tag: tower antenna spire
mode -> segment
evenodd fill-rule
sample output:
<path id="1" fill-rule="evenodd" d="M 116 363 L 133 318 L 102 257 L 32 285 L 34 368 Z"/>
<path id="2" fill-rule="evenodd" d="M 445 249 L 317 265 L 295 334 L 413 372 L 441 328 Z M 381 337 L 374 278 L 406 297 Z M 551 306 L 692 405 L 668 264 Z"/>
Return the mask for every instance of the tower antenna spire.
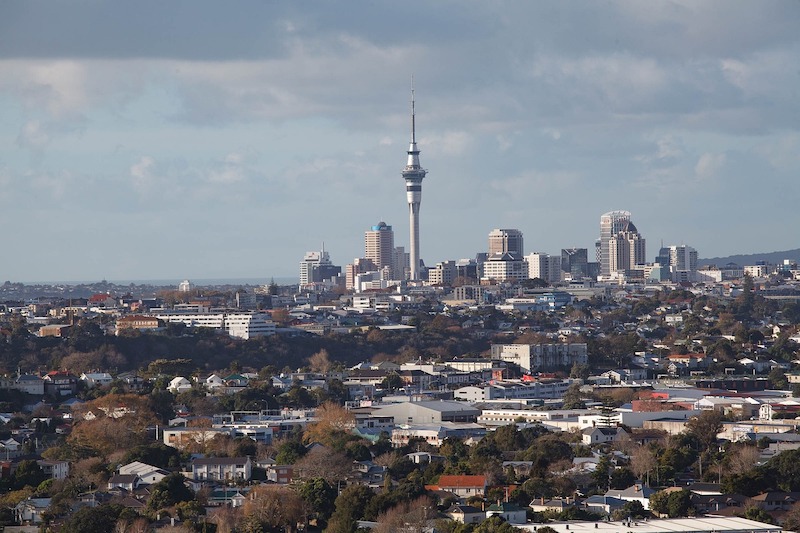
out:
<path id="1" fill-rule="evenodd" d="M 412 73 L 411 80 L 411 107 L 412 129 L 411 134 L 412 132 L 412 137 L 411 142 L 416 144 L 415 135 L 415 97 L 414 80 L 414 76 Z"/>

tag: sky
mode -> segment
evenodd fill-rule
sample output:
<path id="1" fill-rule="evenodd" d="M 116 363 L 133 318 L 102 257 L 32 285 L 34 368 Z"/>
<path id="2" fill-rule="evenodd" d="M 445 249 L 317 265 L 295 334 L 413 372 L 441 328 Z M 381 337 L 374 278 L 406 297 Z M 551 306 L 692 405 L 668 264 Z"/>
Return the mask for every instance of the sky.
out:
<path id="1" fill-rule="evenodd" d="M 135 2 L 7 0 L 0 3 L 0 222 L 4 226 L 0 279 L 13 281 L 189 278 L 296 277 L 303 253 L 324 247 L 340 266 L 364 255 L 364 232 L 382 220 L 395 228 L 395 245 L 408 247 L 409 221 L 402 171 L 410 138 L 411 78 L 415 85 L 417 138 L 424 169 L 420 247 L 425 264 L 469 257 L 487 249 L 487 234 L 494 228 L 518 228 L 524 233 L 525 251 L 558 254 L 563 247 L 594 247 L 601 213 L 627 209 L 647 242 L 651 261 L 661 244 L 688 244 L 707 257 L 795 249 L 800 218 L 800 1 L 568 1 L 549 2 L 466 0 L 279 1 L 139 0 Z"/>

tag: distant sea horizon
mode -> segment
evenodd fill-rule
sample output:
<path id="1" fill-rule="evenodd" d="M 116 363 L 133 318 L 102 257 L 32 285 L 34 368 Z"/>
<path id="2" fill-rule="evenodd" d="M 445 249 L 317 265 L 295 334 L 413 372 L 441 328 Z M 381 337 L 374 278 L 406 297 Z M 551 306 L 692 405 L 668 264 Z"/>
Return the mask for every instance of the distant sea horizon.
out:
<path id="1" fill-rule="evenodd" d="M 95 280 L 91 281 L 83 280 L 77 280 L 67 281 L 63 280 L 53 281 L 22 281 L 18 282 L 27 285 L 88 285 L 105 282 L 116 285 L 130 285 L 177 286 L 187 278 L 169 278 L 165 279 L 116 280 Z M 279 285 L 291 285 L 299 283 L 299 278 L 289 277 L 277 277 L 233 278 L 198 278 L 196 279 L 188 278 L 190 282 L 196 286 L 223 285 L 267 285 L 273 281 Z"/>

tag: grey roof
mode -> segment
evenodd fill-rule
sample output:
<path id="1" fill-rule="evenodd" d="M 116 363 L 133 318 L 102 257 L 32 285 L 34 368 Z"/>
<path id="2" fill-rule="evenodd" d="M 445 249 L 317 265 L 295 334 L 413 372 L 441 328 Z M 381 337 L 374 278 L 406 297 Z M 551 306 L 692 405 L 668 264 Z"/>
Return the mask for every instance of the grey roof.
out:
<path id="1" fill-rule="evenodd" d="M 244 464 L 250 459 L 247 457 L 212 457 L 208 458 L 195 458 L 192 462 L 193 465 L 235 465 Z"/>

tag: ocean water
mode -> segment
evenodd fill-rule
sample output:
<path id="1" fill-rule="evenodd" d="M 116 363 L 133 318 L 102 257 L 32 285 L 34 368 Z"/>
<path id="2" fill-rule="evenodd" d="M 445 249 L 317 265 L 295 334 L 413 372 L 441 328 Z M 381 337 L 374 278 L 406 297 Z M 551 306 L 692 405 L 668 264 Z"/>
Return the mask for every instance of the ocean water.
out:
<path id="1" fill-rule="evenodd" d="M 287 277 L 266 277 L 262 278 L 208 278 L 188 279 L 194 286 L 229 285 L 266 285 L 273 281 L 279 285 L 290 285 L 299 283 L 299 278 Z M 27 285 L 88 285 L 98 283 L 105 281 L 117 285 L 130 285 L 177 286 L 185 279 L 176 279 L 109 280 L 77 281 L 22 281 Z"/>

